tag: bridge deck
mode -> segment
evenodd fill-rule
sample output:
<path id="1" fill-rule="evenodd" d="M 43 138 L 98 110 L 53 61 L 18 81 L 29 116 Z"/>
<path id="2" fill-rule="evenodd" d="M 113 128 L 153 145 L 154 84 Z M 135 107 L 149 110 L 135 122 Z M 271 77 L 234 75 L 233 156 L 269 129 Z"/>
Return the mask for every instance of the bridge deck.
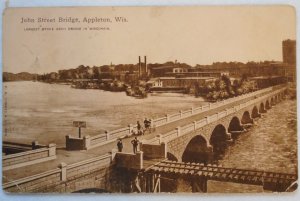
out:
<path id="1" fill-rule="evenodd" d="M 112 142 L 86 151 L 68 151 L 64 148 L 57 149 L 57 159 L 37 164 L 27 166 L 6 171 L 3 172 L 3 181 L 4 183 L 26 177 L 32 175 L 40 173 L 57 168 L 58 165 L 62 162 L 69 164 L 75 163 L 81 161 L 95 157 L 103 155 L 109 152 L 114 148 L 116 148 L 116 142 Z M 203 113 L 196 114 L 190 117 L 172 122 L 168 124 L 156 128 L 155 132 L 138 137 L 139 140 L 146 139 L 150 139 L 154 137 L 159 134 L 163 135 L 168 132 L 173 130 L 177 127 L 186 125 L 194 121 L 199 120 L 205 117 L 216 113 L 225 109 L 251 100 L 256 99 L 256 96 L 251 97 L 221 106 L 217 108 L 202 112 Z M 132 148 L 131 141 L 134 137 L 130 137 L 123 140 L 124 152 L 132 152 Z M 278 89 L 274 87 L 273 91 Z M 264 93 L 268 94 L 269 92 Z"/>
<path id="2" fill-rule="evenodd" d="M 233 168 L 228 168 L 215 165 L 207 165 L 196 163 L 189 163 L 169 161 L 162 161 L 162 162 L 152 166 L 146 172 L 169 175 L 172 176 L 179 176 L 191 178 L 197 178 L 203 177 L 209 180 L 221 181 L 238 183 L 256 185 L 264 185 L 265 183 L 269 183 L 277 185 L 281 185 L 287 187 L 298 179 L 296 174 L 291 174 L 271 172 L 254 170 L 250 170 Z"/>

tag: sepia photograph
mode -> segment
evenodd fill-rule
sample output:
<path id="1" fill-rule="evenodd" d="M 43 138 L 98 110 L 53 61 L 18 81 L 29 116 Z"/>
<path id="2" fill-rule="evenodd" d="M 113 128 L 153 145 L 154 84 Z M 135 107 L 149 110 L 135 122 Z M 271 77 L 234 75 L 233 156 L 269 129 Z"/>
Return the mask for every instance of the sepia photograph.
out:
<path id="1" fill-rule="evenodd" d="M 192 193 L 204 194 L 223 193 L 240 193 L 267 194 L 278 193 L 293 194 L 298 186 L 296 64 L 296 9 L 289 5 L 257 5 L 219 6 L 190 6 L 64 7 L 6 8 L 3 12 L 2 127 L 2 190 L 9 195 L 27 194 L 116 193 L 169 193 L 173 194 Z"/>

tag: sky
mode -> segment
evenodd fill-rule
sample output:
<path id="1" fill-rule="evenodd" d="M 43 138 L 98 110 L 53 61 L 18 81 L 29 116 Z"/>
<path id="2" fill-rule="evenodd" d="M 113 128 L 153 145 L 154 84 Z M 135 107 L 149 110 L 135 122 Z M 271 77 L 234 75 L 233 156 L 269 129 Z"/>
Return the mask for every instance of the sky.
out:
<path id="1" fill-rule="evenodd" d="M 41 73 L 47 73 L 64 69 L 75 68 L 80 65 L 93 66 L 127 63 L 138 63 L 138 56 L 147 55 L 147 63 L 163 63 L 167 61 L 175 61 L 187 63 L 193 66 L 197 64 L 210 64 L 214 62 L 233 61 L 243 62 L 271 60 L 282 61 L 282 40 L 296 38 L 296 19 L 294 7 L 288 6 L 200 6 L 198 7 L 102 7 L 60 8 L 11 8 L 6 10 L 3 16 L 3 71 L 16 73 L 20 72 Z M 59 28 L 79 27 L 84 28 L 96 27 L 109 28 L 109 30 L 87 31 L 24 31 L 25 28 Z M 109 18 L 112 22 L 84 23 L 83 18 Z M 66 18 L 70 17 L 80 19 L 78 23 L 58 22 L 59 17 Z M 55 17 L 55 22 L 36 22 L 39 17 L 51 19 Z M 124 17 L 127 22 L 116 22 L 114 17 Z M 34 22 L 21 23 L 22 19 L 32 18 Z"/>

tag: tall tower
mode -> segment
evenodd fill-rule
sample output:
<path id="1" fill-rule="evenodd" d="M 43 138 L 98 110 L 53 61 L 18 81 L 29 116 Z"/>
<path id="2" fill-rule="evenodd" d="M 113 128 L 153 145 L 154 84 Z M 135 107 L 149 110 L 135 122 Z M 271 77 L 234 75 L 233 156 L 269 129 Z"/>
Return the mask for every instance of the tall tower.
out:
<path id="1" fill-rule="evenodd" d="M 138 74 L 140 78 L 141 76 L 141 57 L 139 55 L 139 61 L 138 70 Z"/>
<path id="2" fill-rule="evenodd" d="M 287 64 L 294 65 L 296 64 L 296 40 L 292 40 L 288 39 L 289 40 L 284 40 L 282 43 L 283 60 L 283 62 Z"/>
<path id="3" fill-rule="evenodd" d="M 143 75 L 148 75 L 147 61 L 147 57 L 145 55 L 144 58 L 144 63 L 141 62 L 141 56 L 139 56 L 139 62 L 138 67 L 139 77 L 141 77 Z"/>

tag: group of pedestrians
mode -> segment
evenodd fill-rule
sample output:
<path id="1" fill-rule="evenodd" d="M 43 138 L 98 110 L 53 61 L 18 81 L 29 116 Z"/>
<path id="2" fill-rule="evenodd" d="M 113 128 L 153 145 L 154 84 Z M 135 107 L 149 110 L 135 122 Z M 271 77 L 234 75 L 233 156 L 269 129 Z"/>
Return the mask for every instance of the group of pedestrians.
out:
<path id="1" fill-rule="evenodd" d="M 145 118 L 144 122 L 143 122 L 144 124 L 144 128 L 138 120 L 137 123 L 137 134 L 140 135 L 144 135 L 146 131 L 152 132 L 151 131 L 151 119 L 149 119 Z"/>
<path id="2" fill-rule="evenodd" d="M 137 153 L 137 149 L 139 142 L 139 141 L 136 136 L 131 142 L 131 143 L 133 147 L 133 153 Z M 122 152 L 123 148 L 123 144 L 122 139 L 119 139 L 118 144 L 117 142 L 118 152 Z"/>
<path id="3" fill-rule="evenodd" d="M 149 119 L 145 118 L 144 123 L 143 121 L 144 125 L 144 128 L 138 120 L 137 123 L 137 132 L 136 134 L 133 130 L 132 134 L 135 135 L 135 134 L 140 135 L 144 135 L 145 133 L 145 131 L 147 131 L 151 132 L 151 119 Z M 133 153 L 136 153 L 137 151 L 138 143 L 139 145 L 139 141 L 136 136 L 131 142 L 131 143 L 133 147 Z M 119 139 L 118 144 L 117 142 L 118 151 L 121 152 L 122 152 L 123 148 L 123 144 L 122 139 Z"/>

